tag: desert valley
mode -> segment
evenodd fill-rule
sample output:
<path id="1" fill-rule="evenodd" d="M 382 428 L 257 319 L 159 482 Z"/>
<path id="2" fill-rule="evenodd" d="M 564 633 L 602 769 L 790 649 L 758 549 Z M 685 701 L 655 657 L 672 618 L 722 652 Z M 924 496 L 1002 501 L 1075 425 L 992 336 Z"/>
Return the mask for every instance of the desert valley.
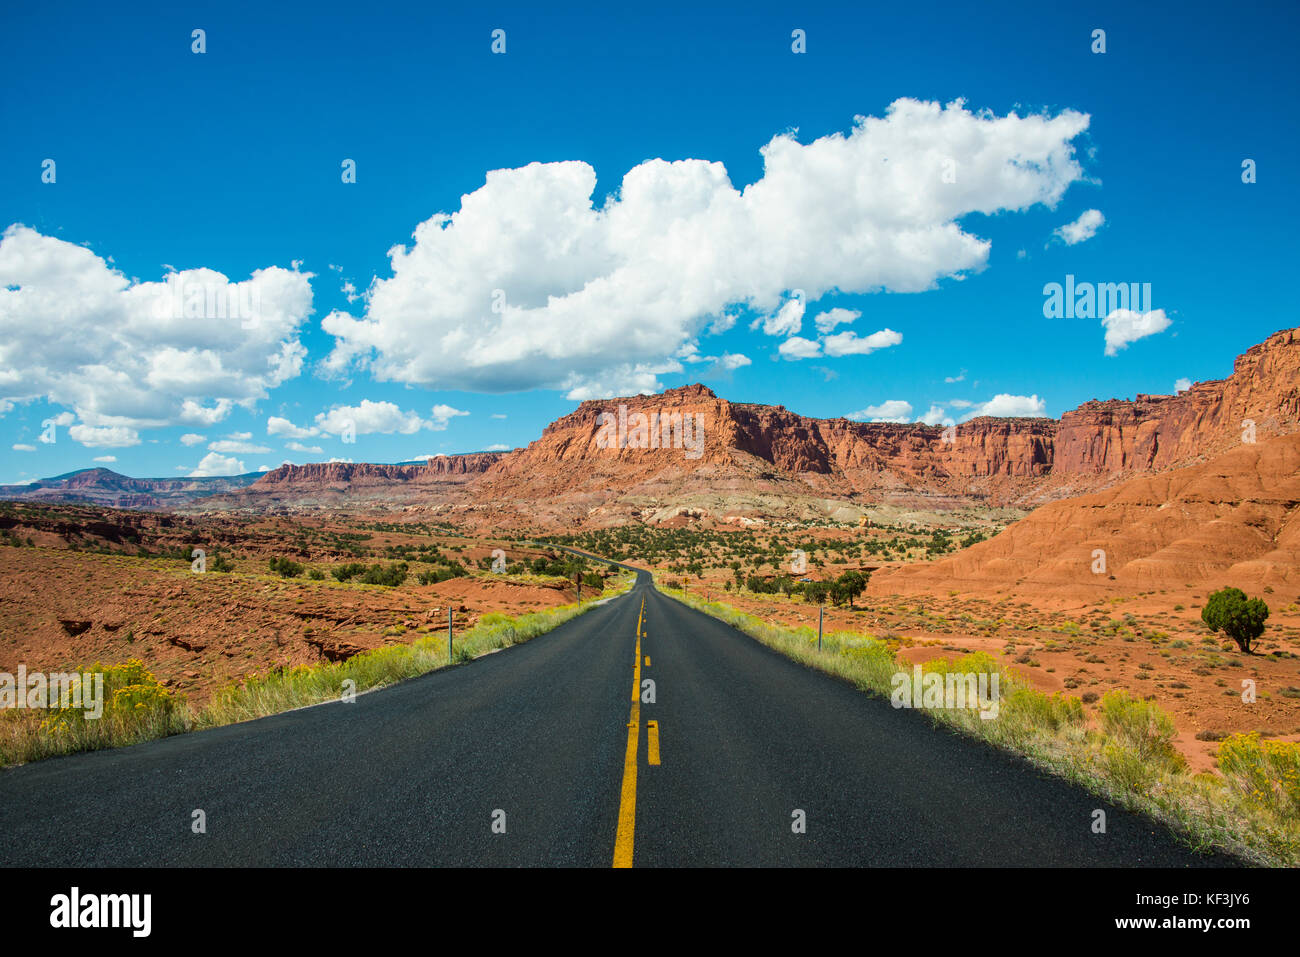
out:
<path id="1" fill-rule="evenodd" d="M 0 671 L 141 660 L 168 690 L 198 701 L 258 674 L 330 661 L 426 635 L 473 626 L 483 615 L 553 608 L 578 600 L 575 570 L 593 598 L 613 578 L 610 569 L 559 550 L 562 545 L 653 570 L 660 580 L 783 624 L 815 625 L 820 610 L 802 586 L 857 571 L 870 581 L 856 600 L 827 602 L 825 626 L 880 637 L 913 662 L 955 652 L 988 651 L 1042 690 L 1079 696 L 1088 709 L 1109 689 L 1121 688 L 1158 702 L 1178 724 L 1177 746 L 1195 769 L 1213 768 L 1216 742 L 1232 732 L 1254 731 L 1276 741 L 1300 738 L 1300 330 L 1279 332 L 1236 359 L 1232 374 L 1173 395 L 1090 402 L 1056 419 L 976 419 L 949 428 L 806 418 L 784 408 L 730 403 L 701 385 L 579 406 L 523 450 L 430 458 L 427 463 L 286 465 L 265 474 L 225 480 L 132 480 L 100 468 L 1 491 L 0 524 Z M 648 415 L 695 415 L 703 425 L 701 455 L 671 448 L 602 448 L 597 441 L 601 413 L 619 403 Z M 1266 633 L 1250 655 L 1206 628 L 1199 617 L 1209 594 L 1227 585 L 1264 599 L 1270 611 Z M 1257 696 L 1242 696 L 1243 678 L 1256 682 Z"/>
<path id="2" fill-rule="evenodd" d="M 6 10 L 4 205 L 0 250 L 0 867 L 15 877 L 0 909 L 13 932 L 102 938 L 305 942 L 302 920 L 265 932 L 268 905 L 297 916 L 338 898 L 351 918 L 388 913 L 418 885 L 452 901 L 479 869 L 521 927 L 547 902 L 523 870 L 655 870 L 776 870 L 842 887 L 845 869 L 885 871 L 875 905 L 894 925 L 932 926 L 936 898 L 1012 918 L 1021 936 L 1105 941 L 1163 929 L 1234 938 L 1289 929 L 1287 873 L 1300 867 L 1300 321 L 1293 315 L 1295 102 L 1300 5 L 1087 4 L 911 5 L 365 5 L 80 9 L 75 2 Z"/>

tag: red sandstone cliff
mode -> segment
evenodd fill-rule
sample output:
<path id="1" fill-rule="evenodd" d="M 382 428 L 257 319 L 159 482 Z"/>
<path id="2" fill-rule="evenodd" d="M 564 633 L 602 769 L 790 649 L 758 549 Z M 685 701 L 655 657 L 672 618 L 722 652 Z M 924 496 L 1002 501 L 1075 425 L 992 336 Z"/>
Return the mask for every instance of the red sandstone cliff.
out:
<path id="1" fill-rule="evenodd" d="M 259 479 L 250 490 L 223 497 L 250 508 L 269 503 L 413 505 L 454 509 L 487 523 L 615 521 L 664 515 L 670 505 L 711 515 L 770 514 L 794 518 L 826 515 L 827 502 L 863 506 L 874 503 L 953 505 L 975 502 L 1026 505 L 1107 487 L 1130 476 L 1201 461 L 1241 443 L 1243 430 L 1252 422 L 1259 441 L 1300 429 L 1300 329 L 1278 332 L 1239 357 L 1228 379 L 1199 383 L 1179 395 L 1086 403 L 1057 420 L 1042 418 L 977 418 L 949 430 L 918 424 L 869 423 L 805 417 L 781 407 L 728 402 L 698 383 L 655 395 L 588 401 L 548 426 L 537 440 L 514 452 L 438 457 L 427 466 L 336 463 L 282 467 Z"/>
<path id="2" fill-rule="evenodd" d="M 398 483 L 428 484 L 453 476 L 474 476 L 484 472 L 501 458 L 502 452 L 484 452 L 461 455 L 433 456 L 426 463 L 410 464 L 384 464 L 333 462 L 298 465 L 286 464 L 264 474 L 251 486 L 254 491 L 314 486 L 334 488 L 380 486 Z"/>
<path id="3" fill-rule="evenodd" d="M 1251 421 L 1259 439 L 1295 430 L 1300 422 L 1300 330 L 1286 330 L 1274 334 L 1236 359 L 1233 374 L 1226 379 L 1199 383 L 1175 396 L 1139 395 L 1135 401 L 1092 401 L 1062 415 L 1056 443 L 1055 468 L 1058 472 L 1093 473 L 1153 470 L 1181 464 L 1224 450 L 1240 442 Z"/>

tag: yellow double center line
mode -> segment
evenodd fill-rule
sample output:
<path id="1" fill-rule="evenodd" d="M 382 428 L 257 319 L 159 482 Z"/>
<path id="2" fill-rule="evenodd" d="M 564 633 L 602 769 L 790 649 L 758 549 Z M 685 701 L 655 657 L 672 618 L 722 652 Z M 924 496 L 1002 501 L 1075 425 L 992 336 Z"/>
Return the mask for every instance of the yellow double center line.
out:
<path id="1" fill-rule="evenodd" d="M 643 598 L 638 616 L 636 642 L 636 652 L 628 731 L 618 824 L 613 863 L 614 868 L 631 868 L 633 861 L 637 779 L 637 758 L 640 717 L 639 713 L 641 673 L 641 636 L 645 602 Z"/>

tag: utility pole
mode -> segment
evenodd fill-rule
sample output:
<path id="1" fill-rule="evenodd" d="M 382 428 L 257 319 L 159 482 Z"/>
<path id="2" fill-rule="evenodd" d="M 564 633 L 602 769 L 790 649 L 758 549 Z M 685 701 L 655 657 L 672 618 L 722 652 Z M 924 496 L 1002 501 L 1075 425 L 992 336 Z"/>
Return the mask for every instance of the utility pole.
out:
<path id="1" fill-rule="evenodd" d="M 448 604 L 448 634 L 449 656 L 449 665 L 453 660 L 453 612 L 451 606 Z"/>
<path id="2" fill-rule="evenodd" d="M 819 605 L 819 615 L 818 638 L 817 650 L 820 652 L 822 648 L 823 617 L 824 615 L 824 605 Z"/>

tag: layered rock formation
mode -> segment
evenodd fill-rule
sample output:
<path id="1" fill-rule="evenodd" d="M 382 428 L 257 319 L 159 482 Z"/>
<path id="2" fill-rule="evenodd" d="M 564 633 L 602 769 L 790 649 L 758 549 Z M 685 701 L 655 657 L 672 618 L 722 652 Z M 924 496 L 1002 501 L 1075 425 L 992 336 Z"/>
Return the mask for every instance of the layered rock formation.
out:
<path id="1" fill-rule="evenodd" d="M 255 490 L 280 490 L 292 487 L 338 488 L 380 486 L 399 483 L 431 484 L 450 477 L 468 477 L 481 474 L 501 459 L 502 453 L 485 452 L 462 455 L 443 455 L 430 457 L 427 462 L 398 464 L 351 463 L 345 462 L 312 463 L 301 465 L 285 464 L 262 475 L 254 484 Z"/>
<path id="2" fill-rule="evenodd" d="M 1135 401 L 1091 401 L 1062 416 L 1055 444 L 1055 470 L 1059 473 L 1115 473 L 1167 468 L 1220 452 L 1242 441 L 1243 437 L 1253 432 L 1257 438 L 1290 432 L 1300 423 L 1300 330 L 1287 330 L 1275 334 L 1237 358 L 1232 375 L 1226 379 L 1194 384 L 1189 390 L 1173 396 L 1139 395 Z"/>
<path id="3" fill-rule="evenodd" d="M 651 520 L 690 514 L 717 521 L 769 518 L 856 520 L 866 506 L 880 504 L 941 509 L 972 504 L 1029 506 L 1107 487 L 1132 476 L 1204 461 L 1252 436 L 1262 441 L 1300 429 L 1300 329 L 1278 332 L 1239 357 L 1229 378 L 1195 385 L 1179 395 L 1089 402 L 1055 420 L 1044 418 L 977 418 L 949 429 L 918 424 L 865 423 L 803 416 L 778 406 L 728 402 L 700 384 L 651 395 L 589 401 L 551 424 L 528 447 L 508 452 L 434 457 L 428 464 L 383 465 L 342 463 L 283 466 L 264 475 L 247 489 L 212 487 L 223 493 L 191 503 L 191 508 L 406 507 L 453 513 L 485 526 L 556 525 Z M 137 505 L 153 507 L 162 480 L 123 480 L 150 483 L 136 491 L 123 485 L 117 493 L 151 496 Z M 76 496 L 78 489 L 61 487 L 58 494 Z"/>
<path id="4" fill-rule="evenodd" d="M 978 500 L 1011 501 L 1029 492 L 1051 471 L 1055 420 L 978 418 L 955 429 L 805 417 L 779 406 L 732 403 L 699 384 L 650 395 L 587 402 L 552 424 L 525 449 L 508 454 L 464 490 L 480 513 L 509 511 L 511 502 L 530 501 L 556 521 L 581 521 L 591 515 L 604 522 L 656 516 L 668 506 L 688 506 L 715 520 L 734 520 L 743 515 L 804 519 L 827 517 L 826 501 L 836 501 L 850 509 L 839 518 L 856 521 L 858 509 L 875 502 L 946 507 Z"/>
<path id="5" fill-rule="evenodd" d="M 1090 402 L 1056 420 L 1041 418 L 977 418 L 950 430 L 916 424 L 864 423 L 808 418 L 778 406 L 731 403 L 698 384 L 658 394 L 589 402 L 550 425 L 530 447 L 505 456 L 485 474 L 482 489 L 529 499 L 651 486 L 689 493 L 690 486 L 744 479 L 753 493 L 790 493 L 782 484 L 793 481 L 826 497 L 987 501 L 996 504 L 1027 504 L 1104 486 L 1136 473 L 1170 468 L 1207 458 L 1241 442 L 1247 431 L 1261 439 L 1300 428 L 1300 331 L 1279 332 L 1237 359 L 1233 374 L 1225 380 L 1199 383 L 1179 395 Z M 694 417 L 703 423 L 703 437 L 693 454 L 663 441 L 646 448 L 628 428 L 626 446 L 601 442 L 602 414 L 630 422 L 639 413 L 651 422 L 673 416 Z"/>
<path id="6" fill-rule="evenodd" d="M 1212 581 L 1216 586 L 1233 585 L 1254 593 L 1269 588 L 1284 604 L 1300 592 L 1300 432 L 1242 444 L 1209 461 L 1133 478 L 1100 492 L 1046 504 L 995 537 L 939 562 L 906 566 L 872 579 L 872 593 L 945 592 L 952 589 L 1053 596 L 1066 602 L 1117 587 L 1131 590 L 1171 589 L 1181 592 L 1190 584 Z"/>
<path id="7" fill-rule="evenodd" d="M 287 464 L 266 473 L 242 493 L 219 496 L 198 504 L 204 509 L 230 507 L 257 509 L 281 506 L 306 507 L 336 507 L 354 505 L 395 505 L 440 499 L 464 484 L 482 475 L 501 459 L 502 453 L 485 452 L 462 455 L 434 456 L 422 463 L 384 464 L 335 462 L 298 465 Z"/>

